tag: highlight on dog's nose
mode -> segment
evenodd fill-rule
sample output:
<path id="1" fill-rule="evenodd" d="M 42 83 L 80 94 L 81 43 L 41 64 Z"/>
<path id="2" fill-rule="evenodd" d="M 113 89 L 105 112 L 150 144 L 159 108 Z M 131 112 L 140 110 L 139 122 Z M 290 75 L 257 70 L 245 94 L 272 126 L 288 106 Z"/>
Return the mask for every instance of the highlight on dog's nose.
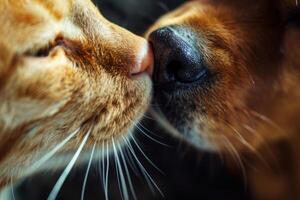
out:
<path id="1" fill-rule="evenodd" d="M 203 61 L 201 53 L 197 50 L 196 45 L 192 38 L 189 34 L 188 30 L 178 27 L 171 26 L 167 27 L 161 28 L 155 31 L 150 34 L 149 39 L 154 49 L 155 60 L 154 81 L 157 83 L 165 83 L 169 82 L 186 83 L 192 83 L 200 79 L 204 74 L 206 70 Z"/>
<path id="2" fill-rule="evenodd" d="M 137 57 L 137 61 L 133 68 L 132 67 L 130 72 L 131 76 L 134 76 L 139 75 L 145 72 L 149 74 L 151 76 L 153 71 L 154 61 L 154 57 L 153 52 L 151 46 L 148 42 L 144 42 L 138 51 L 140 51 L 139 55 Z"/>

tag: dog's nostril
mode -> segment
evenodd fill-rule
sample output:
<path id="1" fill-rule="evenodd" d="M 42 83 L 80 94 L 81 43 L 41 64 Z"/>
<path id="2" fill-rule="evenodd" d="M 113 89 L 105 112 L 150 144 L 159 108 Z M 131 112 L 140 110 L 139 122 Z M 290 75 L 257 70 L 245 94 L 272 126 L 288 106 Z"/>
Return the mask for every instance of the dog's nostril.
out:
<path id="1" fill-rule="evenodd" d="M 171 61 L 166 67 L 166 71 L 168 78 L 169 76 L 170 81 L 176 81 L 174 80 L 179 79 L 178 74 L 178 70 L 180 69 L 181 63 L 179 61 L 175 60 Z"/>
<path id="2" fill-rule="evenodd" d="M 194 82 L 198 80 L 203 76 L 206 71 L 206 68 L 202 66 L 202 62 L 197 61 L 194 59 L 187 57 L 187 59 L 185 56 L 182 57 L 173 58 L 179 60 L 172 60 L 166 65 L 166 69 L 165 70 L 169 79 L 169 81 L 175 81 L 183 83 L 190 83 Z"/>
<path id="3" fill-rule="evenodd" d="M 181 62 L 183 61 L 173 60 L 166 66 L 166 70 L 167 77 L 169 81 L 177 81 L 183 83 L 190 83 L 196 81 L 200 78 L 197 74 L 197 71 L 194 72 L 191 68 L 190 70 L 190 66 L 186 66 L 188 65 L 188 62 L 184 63 Z"/>
<path id="4" fill-rule="evenodd" d="M 155 31 L 151 33 L 149 39 L 153 46 L 154 50 L 155 59 L 154 80 L 157 84 L 169 82 L 192 83 L 200 79 L 205 72 L 206 68 L 204 66 L 201 53 L 195 46 L 191 38 L 185 38 L 181 32 L 189 30 L 183 30 L 181 27 L 180 31 L 173 27 L 165 27 Z"/>

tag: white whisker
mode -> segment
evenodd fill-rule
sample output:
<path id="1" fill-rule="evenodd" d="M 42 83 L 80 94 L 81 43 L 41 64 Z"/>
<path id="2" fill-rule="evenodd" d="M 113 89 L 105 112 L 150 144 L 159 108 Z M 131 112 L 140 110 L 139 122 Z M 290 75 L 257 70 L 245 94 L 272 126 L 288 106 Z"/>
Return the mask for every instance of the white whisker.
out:
<path id="1" fill-rule="evenodd" d="M 167 147 L 171 147 L 170 146 L 159 141 L 148 134 L 141 128 L 140 128 L 138 124 L 137 124 L 132 121 L 137 129 L 144 135 L 151 140 L 157 143 Z"/>
<path id="2" fill-rule="evenodd" d="M 147 182 L 149 187 L 153 194 L 154 193 L 155 193 L 153 186 L 154 186 L 161 195 L 163 198 L 164 196 L 163 194 L 153 179 L 147 171 L 139 160 L 135 153 L 135 152 L 131 144 L 130 145 L 130 141 L 126 138 L 125 137 L 125 141 L 129 150 L 135 159 L 144 177 Z"/>
<path id="3" fill-rule="evenodd" d="M 131 153 L 129 152 L 128 148 L 124 148 L 125 151 L 124 152 L 129 164 L 136 176 L 139 176 L 139 172 L 137 168 L 136 169 L 136 165 L 133 158 L 132 157 Z"/>
<path id="4" fill-rule="evenodd" d="M 134 189 L 130 175 L 127 165 L 125 157 L 121 148 L 119 144 L 118 146 L 121 157 L 121 160 L 123 163 L 125 170 L 125 171 L 129 185 L 130 189 L 134 199 L 136 200 L 137 199 Z"/>
<path id="5" fill-rule="evenodd" d="M 137 123 L 129 118 L 126 118 L 130 121 L 131 121 L 134 126 L 144 135 L 153 141 L 158 143 L 164 146 L 171 147 L 168 145 L 163 143 L 152 137 L 143 130 L 144 127 L 139 123 L 138 123 Z M 152 134 L 152 132 L 147 129 L 145 129 L 146 131 L 148 130 L 150 134 L 151 132 Z M 140 124 L 142 127 L 142 128 L 138 125 Z"/>
<path id="6" fill-rule="evenodd" d="M 148 186 L 153 194 L 155 193 L 155 189 L 153 188 L 151 180 L 149 179 L 147 175 L 144 171 L 144 167 L 143 167 L 135 153 L 135 152 L 129 141 L 126 141 L 127 145 L 127 147 L 129 151 L 133 156 L 136 161 L 137 165 L 140 169 L 140 170 L 146 181 L 148 185 Z"/>
<path id="7" fill-rule="evenodd" d="M 101 156 L 101 160 L 99 160 L 99 172 L 101 180 L 103 187 L 104 194 L 105 196 L 105 200 L 108 200 L 108 190 L 107 192 L 108 188 L 106 186 L 106 182 L 105 178 L 106 176 L 105 172 L 106 170 L 105 168 L 106 164 L 105 162 L 107 158 L 106 157 L 107 155 L 105 156 L 106 152 L 106 144 L 103 143 L 102 146 Z"/>
<path id="8" fill-rule="evenodd" d="M 105 196 L 106 200 L 108 200 L 108 185 L 109 169 L 109 165 L 110 167 L 109 161 L 110 163 L 109 156 L 109 147 L 107 143 L 106 145 L 106 169 L 104 182 L 105 192 Z"/>
<path id="9" fill-rule="evenodd" d="M 143 114 L 143 118 L 152 120 L 156 120 L 150 116 L 146 115 L 148 114 Z"/>
<path id="10" fill-rule="evenodd" d="M 11 184 L 10 189 L 11 187 L 11 193 L 13 200 L 16 200 L 14 190 L 13 181 L 13 177 L 11 177 Z"/>
<path id="11" fill-rule="evenodd" d="M 140 147 L 138 143 L 135 139 L 133 135 L 130 135 L 132 140 L 138 149 L 149 163 L 157 170 L 162 174 L 164 174 L 164 172 L 157 167 L 151 160 L 144 152 L 141 147 Z"/>
<path id="12" fill-rule="evenodd" d="M 121 195 L 123 200 L 129 200 L 129 196 L 127 187 L 126 182 L 122 168 L 118 153 L 114 140 L 112 140 L 113 148 L 115 159 L 116 169 L 118 178 L 119 186 L 121 186 L 120 189 Z"/>
<path id="13" fill-rule="evenodd" d="M 156 120 L 162 127 L 163 128 L 170 133 L 176 136 L 181 135 L 179 131 L 168 121 L 162 113 L 158 113 L 152 109 L 150 109 L 150 114 L 154 116 Z"/>
<path id="14" fill-rule="evenodd" d="M 55 200 L 62 186 L 69 174 L 73 167 L 81 152 L 88 139 L 89 136 L 92 130 L 92 127 L 85 136 L 78 149 L 75 153 L 73 157 L 61 175 L 53 188 L 47 199 L 48 200 Z"/>
<path id="15" fill-rule="evenodd" d="M 154 135 L 160 138 L 162 138 L 162 136 L 156 134 L 144 126 L 143 125 L 141 122 L 138 122 L 138 123 L 141 127 L 142 128 L 149 133 Z"/>
<path id="16" fill-rule="evenodd" d="M 80 128 L 79 128 L 72 133 L 65 139 L 60 143 L 53 149 L 48 153 L 41 158 L 41 159 L 36 162 L 27 170 L 25 174 L 28 175 L 32 174 L 34 172 L 46 162 L 52 157 L 53 157 L 55 153 L 56 153 L 70 140 L 79 132 Z"/>
<path id="17" fill-rule="evenodd" d="M 104 193 L 105 199 L 105 200 L 109 200 L 108 189 L 108 184 L 109 168 L 109 164 L 110 160 L 109 155 L 109 148 L 108 143 L 104 144 L 103 143 L 102 154 L 101 159 L 99 163 L 100 165 L 100 171 L 101 179 L 103 186 Z"/>
<path id="18" fill-rule="evenodd" d="M 82 190 L 81 195 L 81 200 L 84 200 L 84 195 L 87 182 L 88 176 L 90 169 L 93 157 L 95 150 L 96 144 L 96 142 L 93 146 L 91 153 L 91 154 L 88 164 L 86 172 L 84 179 Z"/>

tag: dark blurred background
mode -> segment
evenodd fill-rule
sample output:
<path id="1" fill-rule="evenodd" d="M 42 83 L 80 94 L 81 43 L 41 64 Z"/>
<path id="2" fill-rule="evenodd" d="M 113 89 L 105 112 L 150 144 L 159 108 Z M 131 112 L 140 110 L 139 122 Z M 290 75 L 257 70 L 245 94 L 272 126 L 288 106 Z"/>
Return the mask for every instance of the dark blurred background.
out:
<path id="1" fill-rule="evenodd" d="M 239 178 L 240 172 L 233 173 L 227 169 L 219 156 L 206 152 L 200 152 L 195 150 L 186 144 L 171 137 L 159 128 L 156 122 L 150 119 L 145 119 L 143 123 L 146 128 L 151 131 L 144 130 L 148 134 L 155 139 L 151 139 L 140 132 L 136 132 L 135 134 L 140 146 L 146 154 L 152 161 L 163 173 L 153 167 L 142 154 L 137 147 L 133 144 L 138 156 L 145 168 L 159 187 L 163 195 L 154 187 L 154 192 L 148 185 L 140 170 L 129 169 L 132 179 L 137 198 L 143 200 L 162 199 L 179 200 L 184 199 L 191 200 L 195 199 L 208 200 L 245 200 L 250 198 L 247 188 Z M 154 23 L 157 18 L 163 14 L 174 9 L 184 2 L 183 0 L 94 0 L 95 4 L 99 7 L 103 15 L 110 20 L 137 34 L 142 35 L 149 26 Z M 51 173 L 47 173 L 41 174 L 24 181 L 19 187 L 15 189 L 15 199 L 34 200 L 46 199 L 56 182 L 61 172 Z M 87 166 L 83 166 L 72 171 L 59 194 L 58 198 L 63 200 L 70 199 L 75 200 L 81 198 L 81 190 Z M 105 199 L 99 171 L 98 167 L 98 163 L 94 163 L 89 174 L 85 195 L 85 199 L 90 200 L 94 200 Z M 115 167 L 111 157 L 109 177 L 109 199 L 116 200 L 121 199 Z M 156 140 L 167 145 L 163 145 L 153 140 Z"/>
<path id="2" fill-rule="evenodd" d="M 139 35 L 142 35 L 148 27 L 152 25 L 158 18 L 160 16 L 169 11 L 173 10 L 184 2 L 184 0 L 94 0 L 93 2 L 97 5 L 101 12 L 106 18 L 115 23 Z"/>

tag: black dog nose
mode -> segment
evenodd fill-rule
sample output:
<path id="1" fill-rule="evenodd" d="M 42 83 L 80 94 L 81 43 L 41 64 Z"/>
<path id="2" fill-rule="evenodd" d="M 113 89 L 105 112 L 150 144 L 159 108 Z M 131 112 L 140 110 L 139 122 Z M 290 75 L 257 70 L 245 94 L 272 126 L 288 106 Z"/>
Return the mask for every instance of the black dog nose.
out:
<path id="1" fill-rule="evenodd" d="M 188 34 L 188 30 L 184 30 L 183 28 L 165 27 L 155 31 L 150 34 L 149 39 L 153 46 L 155 58 L 154 81 L 157 84 L 172 82 L 187 83 L 192 83 L 198 80 L 202 77 L 205 72 L 205 68 L 203 62 L 203 58 L 199 50 L 198 51 L 194 42 L 192 36 Z"/>

